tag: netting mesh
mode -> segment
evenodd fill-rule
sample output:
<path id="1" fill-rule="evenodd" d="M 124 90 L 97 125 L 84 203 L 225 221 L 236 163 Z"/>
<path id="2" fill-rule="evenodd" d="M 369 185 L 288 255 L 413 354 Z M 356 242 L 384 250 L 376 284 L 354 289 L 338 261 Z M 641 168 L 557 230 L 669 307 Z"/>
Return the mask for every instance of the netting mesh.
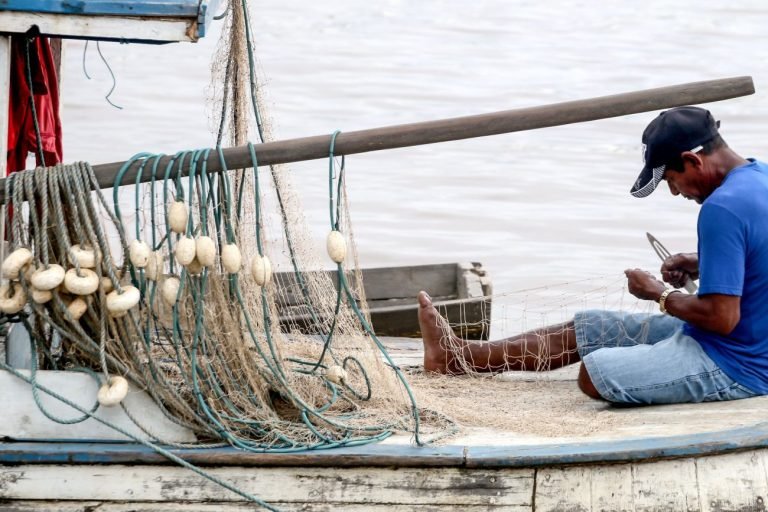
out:
<path id="1" fill-rule="evenodd" d="M 32 335 L 36 366 L 53 369 L 91 368 L 103 373 L 104 389 L 114 392 L 123 376 L 148 393 L 171 420 L 193 430 L 201 440 L 227 443 L 250 450 L 287 450 L 348 445 L 382 439 L 395 431 L 428 432 L 436 437 L 453 432 L 452 415 L 464 426 L 520 427 L 520 414 L 506 415 L 496 400 L 496 393 L 509 394 L 513 403 L 534 403 L 544 377 L 537 377 L 534 387 L 479 378 L 487 373 L 510 369 L 540 372 L 574 359 L 574 350 L 543 343 L 544 333 L 556 334 L 577 310 L 589 308 L 639 310 L 645 308 L 623 292 L 623 279 L 589 280 L 487 297 L 493 304 L 497 338 L 528 331 L 532 343 L 506 355 L 503 369 L 482 358 L 484 343 L 461 340 L 462 329 L 475 328 L 467 318 L 434 319 L 442 349 L 451 355 L 451 370 L 466 376 L 452 381 L 409 368 L 409 380 L 417 386 L 415 393 L 371 329 L 346 198 L 343 160 L 335 159 L 329 146 L 329 231 L 339 233 L 345 250 L 338 263 L 331 263 L 310 232 L 288 167 L 259 166 L 252 146 L 252 166 L 213 174 L 205 172 L 210 157 L 226 169 L 227 163 L 219 149 L 182 151 L 172 156 L 141 154 L 131 159 L 118 175 L 112 206 L 90 188 L 98 188 L 92 169 L 84 163 L 25 171 L 8 180 L 13 193 L 7 221 L 11 227 L 10 245 L 16 256 L 28 251 L 22 272 L 3 272 L 10 281 L 0 292 L 1 310 L 14 316 L 26 308 L 34 314 L 25 321 Z M 245 2 L 233 2 L 216 58 L 211 90 L 218 146 L 272 141 L 270 123 L 263 108 L 263 90 L 258 86 Z M 135 188 L 119 192 L 124 171 L 139 170 Z M 185 215 L 180 228 L 174 226 L 173 209 L 182 204 Z M 92 252 L 93 265 L 78 257 L 79 251 Z M 224 255 L 240 255 L 236 270 Z M 140 411 L 126 411 L 142 428 Z M 272 267 L 289 271 L 270 280 Z M 135 296 L 137 301 L 127 307 L 114 304 Z M 482 403 L 490 404 L 488 414 L 476 414 Z M 97 284 L 82 290 L 91 276 Z M 534 414 L 524 424 L 537 425 Z M 581 430 L 588 421 L 573 421 Z M 181 255 L 191 246 L 191 258 Z M 148 175 L 151 183 L 138 185 Z"/>
<path id="2" fill-rule="evenodd" d="M 397 369 L 387 364 L 367 321 L 360 279 L 349 280 L 347 266 L 355 251 L 346 251 L 332 280 L 295 217 L 279 219 L 272 238 L 265 235 L 269 220 L 262 221 L 263 198 L 288 188 L 286 178 L 267 187 L 262 184 L 277 175 L 270 169 L 235 170 L 215 177 L 205 173 L 206 151 L 179 152 L 160 170 L 161 155 L 139 155 L 125 165 L 116 179 L 114 216 L 103 202 L 91 202 L 88 190 L 97 180 L 87 163 L 17 173 L 12 179 L 14 211 L 27 213 L 13 216 L 12 245 L 16 251 L 32 251 L 28 271 L 12 277 L 7 294 L 24 293 L 34 312 L 32 331 L 48 368 L 86 366 L 129 378 L 151 394 L 171 418 L 192 429 L 200 436 L 247 447 L 283 449 L 350 444 L 381 438 L 396 430 L 416 431 L 419 417 L 405 380 Z M 118 192 L 124 171 L 134 165 L 152 176 L 152 181 L 135 195 L 133 223 L 122 217 Z M 279 251 L 288 252 L 293 280 L 271 281 L 270 259 Z M 276 308 L 277 297 L 292 294 L 301 314 L 280 316 Z M 334 232 L 340 235 L 348 224 L 348 211 L 337 205 L 331 208 Z M 57 270 L 68 279 L 40 291 L 41 275 Z M 229 267 L 224 251 L 238 247 L 247 269 Z M 142 299 L 126 309 L 113 309 L 111 304 L 136 290 Z M 293 194 L 281 193 L 278 212 L 297 211 Z M 77 259 L 75 246 L 97 253 L 94 265 Z M 343 174 L 330 165 L 332 189 L 343 191 Z M 180 205 L 188 213 L 179 228 L 173 226 L 174 207 Z M 71 304 L 84 300 L 88 307 L 83 316 L 72 316 Z M 71 282 L 93 279 L 96 286 L 84 291 L 71 286 Z M 207 240 L 215 252 L 210 263 L 202 250 Z M 184 260 L 184 249 L 191 244 L 193 257 Z M 31 299 L 39 291 L 49 292 L 47 299 Z M 118 233 L 111 245 L 104 233 Z M 108 228 L 101 225 L 106 217 L 112 219 Z M 63 340 L 57 346 L 54 333 Z M 137 256 L 142 245 L 146 255 Z"/>
<path id="3" fill-rule="evenodd" d="M 420 405 L 450 415 L 462 429 L 462 433 L 472 436 L 473 442 L 484 444 L 502 431 L 506 439 L 522 442 L 528 438 L 563 438 L 602 435 L 614 435 L 643 421 L 643 413 L 607 407 L 607 403 L 590 399 L 578 389 L 575 382 L 578 370 L 576 349 L 549 342 L 561 337 L 577 312 L 591 310 L 621 311 L 627 314 L 655 314 L 654 303 L 637 299 L 627 292 L 625 276 L 604 276 L 497 294 L 484 298 L 493 305 L 492 341 L 461 339 L 455 327 L 464 323 L 460 315 L 448 321 L 442 316 L 430 316 L 432 324 L 424 326 L 428 337 L 431 330 L 433 345 L 439 347 L 440 358 L 432 366 L 448 374 L 425 372 L 420 350 L 417 357 L 401 357 Z M 622 337 L 622 343 L 648 344 L 647 330 L 625 333 L 617 326 L 594 317 L 596 324 L 588 325 L 591 316 L 579 316 L 583 327 L 592 331 L 604 347 L 617 346 L 615 336 Z M 489 345 L 494 345 L 494 357 L 489 359 Z"/>
<path id="4" fill-rule="evenodd" d="M 323 272 L 329 263 L 312 241 L 287 169 L 275 166 L 259 167 L 251 145 L 252 167 L 206 174 L 207 158 L 217 158 L 223 168 L 228 167 L 221 150 L 181 151 L 163 161 L 163 155 L 137 154 L 117 174 L 113 197 L 114 212 L 100 194 L 89 195 L 97 180 L 88 164 L 63 165 L 15 174 L 10 181 L 13 209 L 11 247 L 15 255 L 30 254 L 24 272 L 11 275 L 5 293 L 30 307 L 34 315 L 27 321 L 33 337 L 36 364 L 53 369 L 88 367 L 104 373 L 104 405 L 112 405 L 125 377 L 147 392 L 172 420 L 191 429 L 203 440 L 221 441 L 247 449 L 285 450 L 350 445 L 381 439 L 396 431 L 423 432 L 425 411 L 419 411 L 404 376 L 394 367 L 370 328 L 362 283 L 357 270 L 342 170 L 331 154 L 329 165 L 330 230 L 341 249 L 334 273 Z M 214 67 L 214 93 L 220 144 L 244 145 L 250 138 L 253 123 L 259 143 L 271 139 L 270 127 L 263 115 L 245 2 L 233 2 Z M 449 421 L 426 414 L 435 433 L 445 432 Z M 126 187 L 125 173 L 132 168 L 138 170 L 133 196 Z M 273 265 L 292 269 L 282 282 L 271 278 Z M 280 316 L 277 303 L 293 303 L 294 311 Z M 92 279 L 96 285 L 83 290 L 69 284 Z M 88 264 L 77 255 L 81 249 L 91 254 Z M 141 426 L 140 411 L 126 411 Z M 41 284 L 48 273 L 58 282 Z M 86 305 L 76 313 L 72 304 Z M 150 175 L 149 185 L 138 183 Z"/>

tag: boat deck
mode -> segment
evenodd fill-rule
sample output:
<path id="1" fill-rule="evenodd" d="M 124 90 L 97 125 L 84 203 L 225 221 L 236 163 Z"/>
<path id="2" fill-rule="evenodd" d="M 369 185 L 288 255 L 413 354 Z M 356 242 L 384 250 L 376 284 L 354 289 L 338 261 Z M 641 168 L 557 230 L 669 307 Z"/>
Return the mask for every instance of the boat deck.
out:
<path id="1" fill-rule="evenodd" d="M 623 408 L 585 398 L 575 387 L 576 366 L 541 375 L 525 373 L 507 374 L 490 379 L 500 389 L 520 394 L 526 386 L 531 394 L 522 400 L 540 400 L 522 408 L 498 408 L 497 415 L 529 415 L 518 431 L 466 426 L 459 435 L 429 447 L 414 447 L 409 435 L 396 435 L 380 443 L 363 446 L 292 453 L 250 453 L 230 448 L 172 450 L 178 455 L 218 477 L 265 499 L 281 510 L 386 510 L 529 510 L 758 510 L 768 491 L 768 396 L 732 402 Z M 233 511 L 250 510 L 240 497 L 180 467 L 145 447 L 129 443 L 55 443 L 11 441 L 0 443 L 0 499 L 10 500 L 14 510 L 86 511 L 99 506 L 110 511 Z M 387 343 L 394 358 L 403 367 L 419 365 L 422 355 L 419 340 L 390 339 Z M 551 408 L 566 403 L 570 412 L 587 416 L 589 428 L 567 432 L 568 413 Z M 457 386 L 478 387 L 481 381 L 456 377 Z M 547 424 L 532 415 L 537 408 L 541 410 Z M 418 370 L 411 367 L 413 377 L 429 379 Z"/>

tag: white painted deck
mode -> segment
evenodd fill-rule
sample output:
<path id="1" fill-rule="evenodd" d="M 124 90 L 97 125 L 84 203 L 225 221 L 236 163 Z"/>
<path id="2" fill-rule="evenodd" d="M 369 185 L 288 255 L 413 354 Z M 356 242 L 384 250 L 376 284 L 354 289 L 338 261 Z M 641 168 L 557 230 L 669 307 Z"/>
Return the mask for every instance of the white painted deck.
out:
<path id="1" fill-rule="evenodd" d="M 188 461 L 285 511 L 499 511 L 764 511 L 768 487 L 768 400 L 759 398 L 733 402 L 633 408 L 618 408 L 582 397 L 576 388 L 574 367 L 552 373 L 544 383 L 541 375 L 519 374 L 495 378 L 519 392 L 522 380 L 537 391 L 543 408 L 553 403 L 552 397 L 575 408 L 586 407 L 606 427 L 566 436 L 538 435 L 531 428 L 520 432 L 470 428 L 461 435 L 436 446 L 421 448 L 411 446 L 408 436 L 396 436 L 376 445 L 292 454 L 248 454 L 234 449 L 179 451 Z M 129 444 L 32 444 L 0 442 L 0 510 L 80 512 L 216 511 L 231 512 L 258 509 L 238 496 L 181 467 L 170 464 L 156 454 Z M 419 345 L 409 341 L 391 350 L 400 364 L 419 363 Z"/>
<path id="2" fill-rule="evenodd" d="M 548 372 L 510 372 L 495 376 L 496 381 L 510 382 L 510 393 L 527 393 L 528 399 L 513 409 L 496 408 L 496 414 L 525 415 L 533 423 L 550 421 L 545 418 L 550 416 L 564 403 L 571 405 L 560 414 L 561 422 L 566 422 L 568 414 L 583 415 L 589 428 L 572 435 L 536 435 L 534 426 L 521 431 L 509 430 L 502 431 L 466 426 L 460 435 L 445 442 L 452 445 L 531 446 L 562 443 L 606 442 L 633 439 L 645 439 L 704 434 L 751 426 L 768 421 L 768 396 L 737 401 L 636 407 L 618 407 L 605 402 L 588 399 L 578 389 L 576 383 L 579 364 Z M 423 353 L 420 340 L 396 338 L 387 340 L 386 345 L 394 360 L 403 367 L 419 367 L 422 363 Z M 383 442 L 392 444 L 404 442 L 402 436 L 396 436 Z M 542 423 L 542 430 L 552 431 L 550 423 Z M 527 391 L 521 383 L 529 383 Z M 485 412 L 481 406 L 477 412 Z M 538 409 L 542 415 L 535 414 Z"/>

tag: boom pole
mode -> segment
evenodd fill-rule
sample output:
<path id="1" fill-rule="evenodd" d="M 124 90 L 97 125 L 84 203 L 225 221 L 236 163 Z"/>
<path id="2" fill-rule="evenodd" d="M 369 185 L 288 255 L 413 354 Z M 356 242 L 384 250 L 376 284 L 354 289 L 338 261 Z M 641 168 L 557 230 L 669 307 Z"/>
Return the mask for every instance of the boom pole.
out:
<path id="1" fill-rule="evenodd" d="M 696 82 L 534 107 L 522 108 L 491 113 L 339 133 L 335 142 L 335 155 L 346 155 L 494 135 L 597 120 L 685 105 L 699 104 L 729 99 L 753 94 L 755 90 L 751 76 L 743 76 L 723 79 Z M 328 157 L 331 135 L 320 135 L 280 141 L 263 143 L 254 146 L 259 166 L 318 159 Z M 229 170 L 252 167 L 250 152 L 247 145 L 222 150 Z M 100 188 L 113 188 L 116 174 L 126 162 L 116 162 L 93 166 Z M 221 172 L 218 154 L 212 150 L 207 163 L 207 172 Z M 139 165 L 135 162 L 123 177 L 123 183 L 135 183 Z M 160 162 L 158 168 L 165 168 L 171 157 L 166 155 Z M 0 198 L 5 197 L 5 180 L 0 180 Z M 150 173 L 144 172 L 141 181 L 151 181 Z"/>

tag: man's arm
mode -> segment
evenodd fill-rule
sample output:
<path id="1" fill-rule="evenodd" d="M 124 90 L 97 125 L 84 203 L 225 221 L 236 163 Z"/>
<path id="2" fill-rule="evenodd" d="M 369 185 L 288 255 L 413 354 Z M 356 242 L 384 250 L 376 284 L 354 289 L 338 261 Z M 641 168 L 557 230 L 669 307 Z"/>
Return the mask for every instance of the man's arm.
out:
<path id="1" fill-rule="evenodd" d="M 685 321 L 701 329 L 708 330 L 723 335 L 729 335 L 740 321 L 740 296 L 710 294 L 698 296 L 679 293 L 673 293 L 668 295 L 665 301 L 665 308 L 669 314 Z M 639 269 L 625 270 L 628 280 L 628 287 L 631 294 L 641 299 L 658 301 L 666 286 L 647 272 Z"/>

